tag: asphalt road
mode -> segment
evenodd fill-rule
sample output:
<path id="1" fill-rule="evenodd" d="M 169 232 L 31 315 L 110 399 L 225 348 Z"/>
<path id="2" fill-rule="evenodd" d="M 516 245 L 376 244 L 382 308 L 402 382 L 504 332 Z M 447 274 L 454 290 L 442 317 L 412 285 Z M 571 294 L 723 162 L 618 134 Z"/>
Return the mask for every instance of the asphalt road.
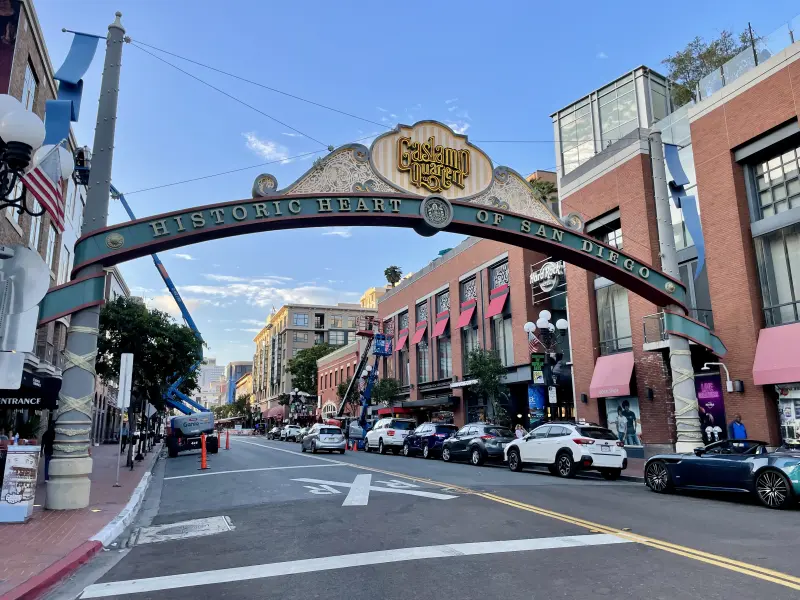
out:
<path id="1" fill-rule="evenodd" d="M 173 600 L 208 598 L 315 598 L 360 600 L 458 598 L 462 600 L 608 597 L 618 599 L 786 599 L 800 596 L 800 510 L 770 511 L 750 502 L 705 495 L 656 496 L 639 483 L 580 478 L 565 480 L 535 472 L 514 473 L 503 467 L 480 467 L 398 456 L 347 452 L 344 456 L 301 453 L 299 444 L 233 436 L 230 449 L 209 458 L 209 471 L 200 471 L 197 453 L 159 461 L 140 521 L 120 542 L 119 551 L 103 553 L 49 598 L 169 598 Z M 218 528 L 190 538 L 212 524 Z"/>

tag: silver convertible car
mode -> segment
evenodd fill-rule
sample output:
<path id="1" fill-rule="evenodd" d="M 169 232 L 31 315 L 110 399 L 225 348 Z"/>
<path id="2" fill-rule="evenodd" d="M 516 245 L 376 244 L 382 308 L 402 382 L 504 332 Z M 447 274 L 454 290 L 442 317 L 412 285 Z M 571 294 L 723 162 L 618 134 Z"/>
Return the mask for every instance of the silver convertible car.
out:
<path id="1" fill-rule="evenodd" d="M 344 455 L 346 448 L 346 442 L 344 437 L 340 428 L 335 426 L 325 424 L 317 423 L 310 428 L 306 435 L 302 438 L 301 445 L 301 451 L 305 453 L 308 449 L 313 453 L 323 450 L 331 452 L 337 451 Z"/>
<path id="2" fill-rule="evenodd" d="M 773 452 L 769 451 L 766 443 L 760 440 L 722 440 L 696 449 L 693 454 L 662 454 L 651 457 L 645 465 L 645 483 L 653 491 L 659 493 L 668 492 L 676 488 L 751 493 L 766 507 L 776 509 L 787 508 L 795 504 L 800 497 L 800 449 L 782 447 Z"/>

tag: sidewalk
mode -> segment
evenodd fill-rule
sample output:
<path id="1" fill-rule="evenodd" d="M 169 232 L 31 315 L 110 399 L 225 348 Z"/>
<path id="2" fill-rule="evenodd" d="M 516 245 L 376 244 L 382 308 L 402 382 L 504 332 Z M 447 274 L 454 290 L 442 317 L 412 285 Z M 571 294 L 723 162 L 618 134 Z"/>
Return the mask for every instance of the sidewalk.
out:
<path id="1" fill-rule="evenodd" d="M 120 488 L 114 487 L 119 449 L 117 445 L 102 445 L 92 448 L 93 468 L 91 479 L 90 505 L 85 509 L 65 511 L 48 511 L 43 509 L 46 491 L 42 467 L 32 517 L 25 524 L 0 524 L 0 600 L 19 597 L 23 589 L 13 590 L 33 577 L 45 575 L 46 569 L 53 583 L 58 580 L 59 567 L 67 567 L 63 560 L 69 555 L 68 562 L 74 568 L 92 556 L 102 546 L 97 542 L 88 541 L 113 520 L 125 507 L 143 476 L 151 467 L 157 456 L 161 446 L 156 444 L 154 451 L 147 454 L 144 461 L 136 463 L 133 472 L 124 467 L 124 455 L 120 471 Z M 62 563 L 51 569 L 58 561 Z"/>

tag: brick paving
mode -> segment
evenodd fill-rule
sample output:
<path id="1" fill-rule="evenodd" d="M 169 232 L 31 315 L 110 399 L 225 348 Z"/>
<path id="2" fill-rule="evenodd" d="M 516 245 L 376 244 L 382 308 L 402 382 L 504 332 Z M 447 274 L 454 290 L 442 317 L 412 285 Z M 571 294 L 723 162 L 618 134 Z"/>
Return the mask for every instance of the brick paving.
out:
<path id="1" fill-rule="evenodd" d="M 40 481 L 37 489 L 34 512 L 31 518 L 25 524 L 0 524 L 0 595 L 4 594 L 45 569 L 77 548 L 97 533 L 115 517 L 124 508 L 148 467 L 155 458 L 156 452 L 149 453 L 141 463 L 137 463 L 132 472 L 124 467 L 124 457 L 120 472 L 120 488 L 114 488 L 118 450 L 118 445 L 104 445 L 92 448 L 93 468 L 89 508 L 66 511 L 51 511 L 43 509 L 47 485 L 43 481 L 43 462 L 40 471 Z"/>

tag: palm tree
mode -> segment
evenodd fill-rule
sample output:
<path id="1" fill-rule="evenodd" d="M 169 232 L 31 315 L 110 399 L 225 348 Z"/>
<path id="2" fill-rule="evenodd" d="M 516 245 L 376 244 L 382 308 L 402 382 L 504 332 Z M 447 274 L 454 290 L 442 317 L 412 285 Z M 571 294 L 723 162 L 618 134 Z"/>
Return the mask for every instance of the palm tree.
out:
<path id="1" fill-rule="evenodd" d="M 384 274 L 387 280 L 391 285 L 393 287 L 401 280 L 402 276 L 402 270 L 398 267 L 393 265 L 385 268 Z"/>

